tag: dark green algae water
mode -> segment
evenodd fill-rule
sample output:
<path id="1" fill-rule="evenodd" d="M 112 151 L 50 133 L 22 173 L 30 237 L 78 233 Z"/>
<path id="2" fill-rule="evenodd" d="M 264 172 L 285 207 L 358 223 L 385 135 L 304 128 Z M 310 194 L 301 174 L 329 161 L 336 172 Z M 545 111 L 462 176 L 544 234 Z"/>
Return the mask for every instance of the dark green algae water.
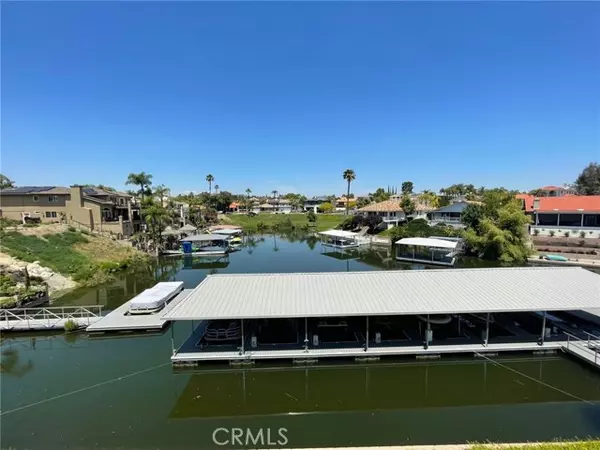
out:
<path id="1" fill-rule="evenodd" d="M 190 371 L 175 371 L 170 364 L 170 331 L 162 335 L 105 337 L 53 334 L 4 335 L 2 345 L 1 404 L 1 448 L 34 449 L 90 448 L 157 449 L 191 449 L 244 447 L 245 442 L 220 446 L 213 442 L 214 430 L 240 428 L 256 437 L 263 430 L 264 441 L 258 447 L 270 447 L 266 437 L 269 431 L 275 444 L 278 430 L 284 428 L 288 447 L 453 443 L 491 440 L 507 442 L 600 436 L 600 373 L 564 356 L 505 355 L 489 361 L 469 357 L 420 362 L 410 358 L 363 364 L 348 361 L 332 364 L 322 362 L 312 368 L 262 364 L 246 369 L 235 369 L 225 365 L 209 365 Z M 260 236 L 256 240 L 217 265 L 197 259 L 170 258 L 118 280 L 112 285 L 76 292 L 56 304 L 102 304 L 111 310 L 158 280 L 180 279 L 191 289 L 210 273 L 385 270 L 390 269 L 420 269 L 424 266 L 398 265 L 387 250 L 366 250 L 341 254 L 322 249 L 319 244 L 302 236 Z M 188 324 L 180 323 L 173 328 L 177 342 L 182 342 L 190 332 Z M 229 431 L 219 431 L 218 441 L 230 440 Z M 481 266 L 483 262 L 467 260 L 461 266 Z"/>

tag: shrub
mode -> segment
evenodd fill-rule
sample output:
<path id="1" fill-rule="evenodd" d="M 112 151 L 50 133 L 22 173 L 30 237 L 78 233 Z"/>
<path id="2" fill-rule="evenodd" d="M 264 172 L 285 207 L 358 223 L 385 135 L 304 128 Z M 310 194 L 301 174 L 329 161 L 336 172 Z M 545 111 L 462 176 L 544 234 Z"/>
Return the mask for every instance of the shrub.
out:
<path id="1" fill-rule="evenodd" d="M 584 239 L 580 239 L 578 242 L 579 247 L 580 246 L 583 246 L 585 244 L 585 240 Z"/>
<path id="2" fill-rule="evenodd" d="M 268 228 L 266 224 L 262 221 L 259 221 L 256 225 L 257 230 L 259 231 L 263 231 L 267 229 Z"/>
<path id="3" fill-rule="evenodd" d="M 566 231 L 565 230 L 564 235 L 567 239 L 570 235 L 570 232 L 569 231 Z"/>
<path id="4" fill-rule="evenodd" d="M 579 234 L 580 238 L 583 238 L 581 239 L 585 238 L 585 231 L 581 231 Z"/>
<path id="5" fill-rule="evenodd" d="M 550 230 L 549 235 L 551 236 L 549 237 L 553 237 L 555 236 L 555 232 L 554 230 Z"/>
<path id="6" fill-rule="evenodd" d="M 533 231 L 534 236 L 538 236 L 540 232 L 540 230 L 536 228 L 535 230 L 534 228 L 534 233 Z"/>
<path id="7" fill-rule="evenodd" d="M 65 331 L 68 333 L 75 331 L 78 329 L 78 325 L 74 320 L 70 319 L 65 322 L 64 327 Z"/>
<path id="8" fill-rule="evenodd" d="M 78 230 L 73 226 L 69 226 L 68 229 L 68 231 L 72 232 L 76 232 Z"/>
<path id="9" fill-rule="evenodd" d="M 317 217 L 314 211 L 312 210 L 310 210 L 307 214 L 307 218 L 310 223 L 313 223 L 317 221 Z"/>

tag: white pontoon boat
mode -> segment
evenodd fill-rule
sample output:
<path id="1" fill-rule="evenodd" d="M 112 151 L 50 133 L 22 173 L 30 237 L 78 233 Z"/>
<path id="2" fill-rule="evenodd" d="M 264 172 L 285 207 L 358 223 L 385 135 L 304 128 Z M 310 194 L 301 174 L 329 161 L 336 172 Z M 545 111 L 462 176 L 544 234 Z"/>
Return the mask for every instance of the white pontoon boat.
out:
<path id="1" fill-rule="evenodd" d="M 160 310 L 179 293 L 183 290 L 184 283 L 181 280 L 176 282 L 160 282 L 152 288 L 144 290 L 130 301 L 129 308 L 129 314 L 149 314 Z"/>

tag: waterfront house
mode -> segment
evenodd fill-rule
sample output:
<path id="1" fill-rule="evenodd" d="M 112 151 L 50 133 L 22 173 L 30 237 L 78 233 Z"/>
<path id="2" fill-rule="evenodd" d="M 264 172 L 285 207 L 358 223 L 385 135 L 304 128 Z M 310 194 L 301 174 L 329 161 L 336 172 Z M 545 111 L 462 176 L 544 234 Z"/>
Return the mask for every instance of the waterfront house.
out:
<path id="1" fill-rule="evenodd" d="M 277 214 L 288 214 L 292 212 L 292 206 L 290 201 L 286 199 L 277 197 L 278 198 L 272 198 L 267 200 L 267 202 L 271 207 L 269 212 Z"/>
<path id="2" fill-rule="evenodd" d="M 74 185 L 69 188 L 57 186 L 26 186 L 0 190 L 0 216 L 16 220 L 23 221 L 28 217 L 39 219 L 43 222 L 65 222 L 90 231 L 110 232 L 123 237 L 129 236 L 140 227 L 139 207 L 133 204 L 131 195 L 122 192 L 105 190 L 99 188 Z"/>
<path id="3" fill-rule="evenodd" d="M 324 203 L 328 200 L 326 196 L 319 196 L 315 197 L 310 198 L 312 199 L 307 199 L 304 203 L 304 211 L 308 212 L 309 211 L 311 210 L 317 214 L 319 206 Z"/>
<path id="4" fill-rule="evenodd" d="M 555 186 L 551 185 L 542 187 L 538 189 L 539 193 L 539 196 L 550 197 L 560 197 L 568 195 L 575 195 L 576 193 L 575 188 L 566 184 L 562 186 Z"/>
<path id="5" fill-rule="evenodd" d="M 463 227 L 461 220 L 462 213 L 469 204 L 469 202 L 465 201 L 460 201 L 451 204 L 447 206 L 442 207 L 435 210 L 430 213 L 431 218 L 430 220 L 432 224 L 444 224 L 449 225 L 455 227 Z"/>
<path id="6" fill-rule="evenodd" d="M 349 208 L 349 210 L 353 208 L 352 204 L 355 204 L 356 200 L 357 199 L 351 198 L 346 198 L 346 196 L 342 196 L 338 198 L 337 198 L 335 202 L 335 210 L 338 211 L 345 211 L 347 207 L 347 204 L 351 204 Z"/>
<path id="7" fill-rule="evenodd" d="M 519 194 L 515 197 L 522 201 L 524 211 L 532 217 L 531 234 L 564 236 L 566 232 L 573 237 L 578 237 L 583 233 L 585 238 L 600 238 L 600 195 L 590 196 L 581 196 L 565 195 L 558 197 L 537 197 L 527 194 Z"/>
<path id="8" fill-rule="evenodd" d="M 400 205 L 400 202 L 396 200 L 387 200 L 380 202 L 370 204 L 358 210 L 359 214 L 363 214 L 369 217 L 381 217 L 382 221 L 386 224 L 388 228 L 399 225 L 399 223 L 406 221 L 406 216 Z"/>

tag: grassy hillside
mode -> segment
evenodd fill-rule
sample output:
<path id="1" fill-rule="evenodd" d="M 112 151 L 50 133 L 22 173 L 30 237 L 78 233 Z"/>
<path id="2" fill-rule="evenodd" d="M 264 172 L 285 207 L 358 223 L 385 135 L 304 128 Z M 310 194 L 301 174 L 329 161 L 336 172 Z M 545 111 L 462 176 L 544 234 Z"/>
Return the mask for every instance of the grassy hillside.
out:
<path id="1" fill-rule="evenodd" d="M 290 222 L 295 228 L 300 228 L 309 226 L 309 222 L 306 214 L 297 213 L 291 214 L 270 214 L 266 213 L 253 216 L 249 216 L 245 214 L 232 214 L 227 216 L 222 222 L 241 226 L 244 230 L 251 231 L 255 231 L 260 228 L 258 224 L 262 224 L 267 229 L 273 229 L 273 226 L 281 228 L 289 228 Z M 317 214 L 317 221 L 315 227 L 316 230 L 320 231 L 336 227 L 344 221 L 345 216 L 341 214 Z"/>
<path id="2" fill-rule="evenodd" d="M 109 280 L 111 272 L 117 271 L 139 262 L 145 261 L 146 256 L 132 248 L 121 244 L 104 237 L 92 235 L 86 235 L 76 231 L 64 231 L 56 233 L 40 234 L 26 234 L 16 231 L 2 232 L 0 244 L 0 250 L 20 260 L 28 262 L 39 261 L 40 264 L 66 276 L 71 276 L 74 280 L 86 285 L 98 284 Z"/>
<path id="3" fill-rule="evenodd" d="M 483 444 L 472 446 L 470 450 L 600 450 L 600 441 L 596 440 L 591 441 L 571 442 L 542 443 L 519 445 L 505 445 Z"/>

